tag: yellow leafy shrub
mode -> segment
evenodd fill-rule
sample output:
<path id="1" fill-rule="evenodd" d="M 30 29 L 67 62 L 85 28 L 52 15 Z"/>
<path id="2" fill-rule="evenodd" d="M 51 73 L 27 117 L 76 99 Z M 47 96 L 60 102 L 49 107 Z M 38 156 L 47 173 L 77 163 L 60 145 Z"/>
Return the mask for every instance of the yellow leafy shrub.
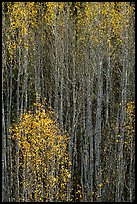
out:
<path id="1" fill-rule="evenodd" d="M 53 119 L 53 111 L 45 111 L 43 105 L 37 102 L 33 105 L 37 107 L 35 113 L 27 112 L 20 116 L 19 123 L 14 125 L 10 130 L 11 136 L 12 141 L 18 141 L 19 155 L 19 173 L 22 174 L 22 179 L 20 179 L 20 183 L 23 182 L 25 187 L 20 186 L 20 188 L 24 188 L 25 191 L 29 192 L 29 200 L 38 201 L 50 201 L 54 200 L 59 201 L 67 201 L 67 187 L 70 177 L 70 173 L 69 169 L 71 164 L 69 160 L 69 155 L 67 150 L 68 140 L 68 136 L 63 134 L 59 128 L 57 123 Z"/>

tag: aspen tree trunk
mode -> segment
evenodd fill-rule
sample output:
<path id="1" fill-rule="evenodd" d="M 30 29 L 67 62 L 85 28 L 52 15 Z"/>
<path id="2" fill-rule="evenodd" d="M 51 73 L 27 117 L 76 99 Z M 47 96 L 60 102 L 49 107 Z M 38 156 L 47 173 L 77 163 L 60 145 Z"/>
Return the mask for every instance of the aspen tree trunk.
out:
<path id="1" fill-rule="evenodd" d="M 75 70 L 74 72 L 75 67 L 74 52 L 74 47 L 73 49 L 73 56 L 72 54 L 73 65 L 69 65 L 74 67 L 72 67 L 73 72 L 72 70 L 73 74 L 72 72 L 73 76 L 72 87 L 73 87 L 72 90 L 73 94 L 72 99 L 73 97 L 72 101 L 73 99 L 73 115 L 72 124 L 72 128 L 70 130 L 70 135 L 69 146 L 70 162 L 72 163 L 71 168 L 71 177 L 73 177 L 73 168 L 74 168 L 73 164 L 74 166 L 73 161 L 73 149 L 74 145 L 73 147 L 74 142 L 73 144 L 74 140 L 74 130 L 75 126 L 74 128 L 75 113 L 75 107 L 76 109 L 75 104 L 75 79 L 74 81 L 75 74 Z M 72 28 L 69 29 L 69 33 L 71 40 L 73 37 L 72 32 L 73 32 Z M 72 20 L 70 23 L 71 27 L 72 25 Z"/>
<path id="2" fill-rule="evenodd" d="M 84 167 L 83 171 L 84 175 L 85 185 L 84 183 L 85 189 L 85 200 L 88 201 L 88 196 L 90 188 L 89 183 L 90 181 L 88 177 L 89 171 L 89 150 L 88 146 L 89 138 L 88 131 L 89 129 L 88 124 L 89 126 L 88 122 L 89 118 L 86 120 L 87 115 L 88 115 L 87 111 L 91 111 L 88 108 L 89 103 L 88 98 L 89 100 L 88 95 L 88 89 L 86 93 L 87 95 L 85 96 L 87 100 L 87 110 L 86 112 L 86 107 L 84 107 L 85 109 L 85 124 L 84 139 Z M 85 82 L 87 86 L 87 90 L 89 86 L 88 82 L 89 83 L 90 83 L 89 81 L 90 79 L 88 69 L 88 56 L 87 58 L 88 52 L 86 52 L 88 50 L 85 50 L 85 66 L 84 65 L 85 70 L 85 74 L 87 79 L 87 83 Z"/>
<path id="3" fill-rule="evenodd" d="M 98 87 L 97 100 L 96 118 L 95 133 L 95 158 L 95 169 L 96 183 L 96 187 L 100 184 L 101 180 L 101 167 L 100 154 L 101 136 L 101 127 L 102 119 L 101 115 L 102 107 L 102 99 L 103 95 L 102 88 L 103 84 L 102 83 L 102 57 L 100 41 L 100 28 L 98 31 L 98 64 L 98 74 L 97 79 L 98 77 L 97 89 Z M 97 201 L 101 201 L 101 189 L 100 187 L 97 194 L 98 196 Z M 100 25 L 100 19 L 98 19 L 98 25 Z"/>
<path id="4" fill-rule="evenodd" d="M 64 55 L 63 57 L 64 51 L 64 46 L 62 43 L 62 49 L 60 49 L 60 53 L 61 51 L 60 56 L 60 60 L 59 64 L 60 70 L 60 109 L 59 113 L 60 112 L 59 116 L 60 126 L 62 130 L 63 128 L 63 87 L 64 81 L 63 77 L 64 63 Z"/>
<path id="5" fill-rule="evenodd" d="M 18 69 L 17 84 L 17 115 L 16 122 L 18 122 L 20 110 L 20 80 L 21 64 L 21 47 L 19 44 L 19 53 L 18 66 L 19 68 Z M 19 154 L 18 141 L 16 141 L 16 160 L 15 158 L 16 162 L 16 201 L 19 201 L 19 187 L 20 189 L 19 182 Z M 20 39 L 19 40 L 20 42 Z"/>
<path id="6" fill-rule="evenodd" d="M 6 85 L 5 91 L 7 94 L 5 101 L 5 105 L 6 103 L 5 108 L 5 129 L 6 135 L 5 133 L 6 139 L 6 159 L 7 163 L 6 161 L 7 173 L 7 177 L 6 179 L 7 185 L 6 192 L 7 190 L 6 198 L 9 203 L 10 200 L 10 194 L 11 196 L 10 189 L 11 189 L 10 186 L 10 161 L 11 163 L 9 151 L 10 147 L 10 143 L 8 133 L 8 129 L 10 125 L 9 124 L 9 108 L 10 110 L 9 103 L 9 91 L 10 93 L 9 84 L 10 84 L 9 79 L 9 73 L 8 69 L 9 69 L 8 63 L 8 59 L 7 58 L 7 63 L 5 67 L 5 71 L 4 76 L 6 76 L 7 74 Z"/>
<path id="7" fill-rule="evenodd" d="M 129 201 L 132 202 L 133 200 L 133 191 L 132 184 L 133 186 L 132 179 L 132 174 L 133 168 L 132 170 L 133 162 L 133 153 L 132 148 L 133 148 L 131 143 L 131 150 L 130 163 L 130 168 L 129 173 L 130 171 L 129 176 L 129 181 L 130 179 L 129 184 Z"/>
<path id="8" fill-rule="evenodd" d="M 65 56 L 64 58 L 65 53 L 64 44 L 64 32 L 65 34 L 64 28 L 61 28 L 60 31 L 57 25 L 57 30 L 56 30 L 58 38 L 58 42 L 57 46 L 58 45 L 57 49 L 58 55 L 58 60 L 59 76 L 59 91 L 60 95 L 59 102 L 59 117 L 60 127 L 62 130 L 64 126 L 63 121 L 63 116 L 64 102 L 63 98 L 64 90 L 64 75 L 65 67 L 64 60 Z M 64 14 L 60 14 L 57 18 L 57 20 L 63 24 L 64 22 L 65 17 Z"/>
<path id="9" fill-rule="evenodd" d="M 39 25 L 41 32 L 40 31 L 40 36 L 39 38 L 41 39 L 38 39 L 39 45 L 40 61 L 39 64 L 40 73 L 40 77 L 39 80 L 40 78 L 41 95 L 42 103 L 44 103 L 44 99 L 45 95 L 44 92 L 45 94 L 44 86 L 45 88 L 44 81 L 44 77 L 43 73 L 44 65 L 43 67 L 44 63 L 43 57 L 44 55 L 44 51 L 43 40 L 44 38 L 43 33 L 44 35 L 43 31 L 44 33 L 43 29 L 44 25 L 43 24 L 43 20 L 41 23 L 41 19 L 43 18 L 41 14 L 42 14 L 42 6 L 40 6 L 39 11 L 39 23 L 40 21 Z M 49 100 L 51 100 L 50 98 L 49 96 Z M 50 90 L 49 91 L 50 93 Z"/>
<path id="10" fill-rule="evenodd" d="M 66 85 L 65 89 L 66 93 L 66 118 L 64 126 L 64 129 L 68 131 L 69 135 L 71 132 L 71 127 L 70 129 L 71 124 L 70 117 L 70 91 L 71 91 L 69 87 L 70 83 L 69 72 L 70 67 L 70 63 L 69 46 L 69 13 L 70 15 L 69 10 L 69 6 L 67 3 L 66 8 L 66 14 L 64 18 L 65 24 L 65 29 L 64 44 L 65 54 L 64 52 L 65 62 L 65 69 L 66 81 Z M 68 182 L 67 191 L 67 200 L 70 200 L 72 185 L 72 180 L 71 178 L 69 184 Z M 72 142 L 70 137 L 69 144 L 69 156 L 71 157 L 69 157 L 72 162 Z M 72 165 L 70 168 L 70 172 L 72 167 Z"/>
<path id="11" fill-rule="evenodd" d="M 45 87 L 44 78 L 43 69 L 43 65 L 44 63 L 42 59 L 41 64 L 41 78 L 42 82 L 40 83 L 42 83 L 41 87 L 41 91 L 42 99 L 43 100 L 45 96 Z M 50 106 L 51 104 L 51 98 L 49 98 Z M 45 102 L 43 101 L 42 101 L 43 103 Z"/>
<path id="12" fill-rule="evenodd" d="M 123 39 L 123 43 L 124 43 L 125 40 L 125 44 L 123 44 L 122 43 L 122 50 L 123 56 L 122 54 L 123 63 L 123 67 L 121 79 L 121 103 L 120 120 L 120 142 L 118 150 L 119 156 L 118 154 L 119 159 L 119 163 L 118 166 L 119 166 L 118 170 L 120 173 L 118 175 L 118 183 L 119 183 L 117 191 L 118 191 L 117 201 L 119 202 L 123 201 L 123 197 L 124 185 L 124 171 L 125 173 L 124 166 L 125 166 L 124 161 L 123 149 L 124 141 L 124 129 L 125 113 L 125 109 L 127 97 L 127 77 L 128 59 L 128 51 L 127 47 L 128 45 L 127 40 L 126 40 L 128 36 L 127 30 L 125 27 L 124 29 L 125 25 L 123 28 L 123 33 L 122 37 Z"/>
<path id="13" fill-rule="evenodd" d="M 66 112 L 66 118 L 64 126 L 64 129 L 69 131 L 70 123 L 70 116 L 69 118 L 70 114 L 69 112 L 70 106 L 70 99 L 69 95 L 70 91 L 69 86 L 70 81 L 69 76 L 69 8 L 67 4 L 66 7 L 66 12 L 67 12 L 64 18 L 65 24 L 65 29 L 64 44 L 65 54 L 64 52 L 65 64 L 65 73 L 66 77 L 65 82 L 66 100 L 66 107 L 67 105 Z"/>
<path id="14" fill-rule="evenodd" d="M 73 109 L 72 124 L 72 129 L 71 134 L 72 144 L 74 145 L 73 148 L 74 148 L 73 151 L 73 155 L 72 153 L 73 160 L 72 165 L 73 163 L 73 169 L 74 167 L 74 156 L 76 153 L 76 130 L 75 132 L 76 128 L 76 90 L 75 92 L 76 84 L 76 74 L 75 76 L 76 72 L 75 74 L 76 65 L 75 52 L 76 52 L 75 48 L 75 44 L 74 44 L 72 50 L 73 48 L 72 55 L 72 70 L 73 74 L 72 85 L 72 90 L 73 94 L 72 92 L 73 104 Z M 76 42 L 72 42 L 74 43 Z"/>
<path id="15" fill-rule="evenodd" d="M 92 190 L 93 192 L 93 132 L 92 127 L 93 129 L 92 124 L 92 109 L 91 94 L 90 92 L 92 88 L 92 84 L 93 85 L 91 81 L 89 81 L 93 79 L 88 79 L 86 80 L 90 82 L 88 82 L 89 84 L 87 86 L 87 95 L 88 93 L 87 100 L 88 100 L 87 103 L 87 129 L 89 140 L 89 146 L 90 144 L 89 149 L 89 173 L 88 171 L 89 180 L 88 178 L 89 183 L 89 187 L 90 189 L 88 195 L 90 199 L 91 196 L 91 202 L 93 201 L 91 195 Z"/>
<path id="16" fill-rule="evenodd" d="M 2 202 L 5 202 L 6 198 L 7 188 L 7 166 L 6 151 L 7 147 L 6 146 L 6 139 L 5 124 L 5 111 L 4 106 L 3 91 L 4 91 L 3 88 L 4 90 L 3 85 L 3 73 L 2 76 Z M 2 68 L 2 72 L 4 71 Z"/>
<path id="17" fill-rule="evenodd" d="M 117 144 L 115 144 L 115 155 L 116 165 L 116 169 L 115 167 L 116 174 L 115 179 L 116 177 L 115 186 L 116 191 L 115 196 L 115 202 L 118 202 L 119 192 L 118 193 L 119 183 L 118 177 L 119 171 L 119 157 L 118 153 L 119 155 L 118 151 Z M 115 132 L 115 137 L 118 135 L 119 131 L 119 119 L 120 111 L 120 107 L 118 106 L 117 114 L 116 118 L 116 122 L 115 127 L 116 125 Z"/>
<path id="18" fill-rule="evenodd" d="M 84 201 L 84 185 L 83 181 L 84 175 L 83 174 L 84 170 L 84 166 L 83 161 L 84 161 L 83 156 L 84 158 L 83 149 L 83 129 L 82 124 L 83 126 L 82 121 L 83 123 L 82 119 L 83 121 L 82 116 L 83 118 L 82 109 L 81 112 L 82 117 L 80 118 L 81 130 L 81 142 L 80 153 L 81 159 L 80 157 L 81 161 L 81 165 L 80 163 L 81 167 L 81 172 L 80 176 L 81 182 L 82 196 L 82 197 Z"/>
<path id="19" fill-rule="evenodd" d="M 113 138 L 111 133 L 110 132 L 109 134 L 111 125 L 110 121 L 112 116 L 111 113 L 111 92 L 112 94 L 111 77 L 112 68 L 111 61 L 111 47 L 110 43 L 111 39 L 110 36 L 111 38 L 111 29 L 110 24 L 107 28 L 107 40 L 106 38 L 107 42 L 106 44 L 107 48 L 106 47 L 107 51 L 107 64 L 106 81 L 106 113 L 106 117 L 104 123 L 105 121 L 105 125 L 107 128 L 107 133 L 106 137 L 108 137 L 106 141 L 110 141 L 109 145 L 108 149 L 109 147 L 109 152 L 107 157 L 111 158 L 110 159 L 109 165 L 111 166 L 110 164 L 112 163 L 112 159 L 114 154 L 114 150 L 112 146 L 112 138 Z M 113 167 L 110 167 L 108 171 L 109 172 L 110 172 L 108 176 L 107 174 L 108 179 L 111 180 L 111 175 L 112 169 Z M 110 15 L 108 13 L 108 21 L 112 20 L 110 19 Z M 114 165 L 114 170 L 116 168 Z M 109 8 L 110 10 L 110 6 L 109 4 Z M 108 185 L 109 187 L 109 182 Z M 108 131 L 109 129 L 109 133 Z"/>
<path id="20" fill-rule="evenodd" d="M 87 201 L 87 197 L 86 190 L 88 181 L 87 180 L 87 174 L 86 176 L 87 168 L 87 164 L 86 166 L 87 160 L 86 162 L 87 158 L 86 159 L 87 155 L 87 137 L 86 133 L 87 135 L 86 128 L 86 114 L 85 99 L 85 95 L 83 92 L 84 97 L 82 107 L 82 118 L 83 122 L 82 120 L 83 125 L 82 129 L 83 139 L 83 146 L 81 154 L 82 158 L 81 159 L 81 171 L 82 183 L 83 193 L 83 197 L 85 202 Z M 83 80 L 83 83 L 85 83 L 85 80 Z M 82 91 L 85 92 L 85 90 Z M 83 168 L 83 173 L 82 171 Z"/>
<path id="21" fill-rule="evenodd" d="M 35 92 L 41 95 L 41 76 L 40 78 L 42 68 L 41 59 L 42 59 L 41 54 L 41 47 L 42 49 L 41 41 L 40 36 L 41 38 L 41 33 L 38 32 L 39 27 L 38 29 L 37 27 L 37 31 L 35 35 L 35 82 L 36 80 L 35 85 Z M 40 29 L 41 30 L 42 30 L 41 26 L 40 17 L 41 12 L 40 9 L 41 11 L 40 7 L 38 10 L 39 14 L 38 18 Z"/>
<path id="22" fill-rule="evenodd" d="M 2 197 L 3 201 L 4 201 L 6 190 L 5 186 L 6 174 L 6 145 L 5 130 L 5 123 L 4 110 L 3 95 L 2 93 L 2 171 L 3 175 L 2 180 Z"/>
<path id="23" fill-rule="evenodd" d="M 26 34 L 25 32 L 23 36 L 24 44 L 24 48 L 23 46 L 24 54 L 23 52 L 24 56 L 23 55 L 24 59 L 24 65 L 23 63 L 24 71 L 24 83 L 22 93 L 23 91 L 22 95 L 23 97 L 24 96 L 24 107 L 23 104 L 23 98 L 22 96 L 22 107 L 21 107 L 24 113 L 25 110 L 26 112 L 28 101 L 28 90 L 27 92 L 28 86 L 27 88 L 28 81 L 28 30 L 29 32 L 28 27 L 28 21 L 27 23 L 28 18 L 28 14 L 26 12 L 25 19 L 25 26 L 27 31 Z M 23 176 L 23 201 L 25 202 L 27 201 L 27 197 L 26 180 L 27 175 L 26 173 L 27 169 L 26 171 L 26 164 L 27 166 L 26 161 L 27 163 L 26 158 L 25 159 L 24 157 L 24 161 Z M 26 138 L 26 135 L 24 132 L 25 136 Z M 25 8 L 25 3 L 24 6 Z M 26 157 L 26 155 L 24 156 Z"/>
<path id="24" fill-rule="evenodd" d="M 108 61 L 107 68 L 106 85 L 106 124 L 108 124 L 109 120 L 109 110 L 110 106 L 109 108 L 110 104 L 110 89 L 111 85 L 110 87 L 111 80 L 110 76 L 111 68 L 111 62 L 110 51 L 111 53 L 110 44 L 110 27 L 108 27 L 107 40 L 108 41 L 107 45 L 107 49 L 108 59 L 107 57 Z M 109 17 L 108 18 L 109 20 Z"/>
<path id="25" fill-rule="evenodd" d="M 6 126 L 6 119 L 5 114 L 6 116 L 5 109 L 4 92 L 6 92 L 5 87 L 4 80 L 6 76 L 7 58 L 7 51 L 6 42 L 5 44 L 4 40 L 6 41 L 4 34 L 4 31 L 6 34 L 6 26 L 5 26 L 5 30 L 4 28 L 2 38 L 3 39 L 2 44 L 2 59 L 3 57 L 2 64 L 2 202 L 8 201 L 8 194 L 7 196 L 8 190 L 8 185 L 7 187 L 8 181 L 7 163 L 7 147 Z M 6 7 L 5 2 L 2 6 L 3 12 L 3 25 L 5 25 L 6 25 L 6 20 L 5 11 Z"/>
<path id="26" fill-rule="evenodd" d="M 55 40 L 55 60 L 54 58 L 55 62 L 55 72 L 54 70 L 55 76 L 54 74 L 55 82 L 55 96 L 54 105 L 54 109 L 57 116 L 59 112 L 58 108 L 59 102 L 58 90 L 59 86 L 59 74 L 58 59 L 59 59 L 58 52 L 58 48 L 57 50 L 58 46 L 58 40 L 57 25 L 56 20 L 55 18 L 54 23 L 53 32 Z"/>
<path id="27" fill-rule="evenodd" d="M 8 157 L 9 171 L 8 169 L 9 173 L 9 190 L 10 196 L 9 201 L 12 201 L 12 197 L 13 191 L 12 193 L 13 187 L 13 171 L 12 164 L 13 166 L 12 161 L 12 146 L 11 142 L 9 138 L 7 138 L 8 142 Z M 9 80 L 9 89 L 8 98 L 9 100 L 7 106 L 7 136 L 9 136 L 8 130 L 11 124 L 11 113 L 12 97 L 12 70 L 13 68 L 11 63 L 10 67 Z"/>
<path id="28" fill-rule="evenodd" d="M 27 107 L 28 98 L 27 94 L 28 96 L 27 89 L 28 75 L 28 51 L 25 47 L 24 54 L 24 79 L 25 93 L 24 109 L 25 111 Z"/>
<path id="29" fill-rule="evenodd" d="M 40 52 L 41 46 L 40 40 L 39 37 L 40 39 L 40 34 L 37 34 L 36 37 L 37 41 L 36 39 L 37 45 L 37 49 L 35 49 L 39 51 L 37 52 L 36 50 L 36 56 L 39 56 L 35 59 L 37 59 L 36 63 L 37 69 L 37 81 L 38 91 L 38 95 L 39 93 L 41 97 L 41 77 L 40 79 L 41 71 L 41 50 Z"/>
<path id="30" fill-rule="evenodd" d="M 23 49 L 24 65 L 23 63 L 24 71 L 24 80 L 22 90 L 21 105 L 21 113 L 25 112 L 23 111 L 26 110 L 27 106 L 28 98 L 27 94 L 28 95 L 27 91 L 28 75 L 28 33 L 26 33 L 22 36 L 24 41 L 22 42 L 24 42 Z M 26 13 L 25 18 L 25 24 L 27 31 L 28 32 L 27 15 Z"/>
<path id="31" fill-rule="evenodd" d="M 93 138 L 92 115 L 92 104 L 91 100 L 92 96 L 92 92 L 93 82 L 94 74 L 93 72 L 91 76 L 91 70 L 92 70 L 90 62 L 90 56 L 91 54 L 89 50 L 86 50 L 85 55 L 85 67 L 87 79 L 87 84 L 86 82 L 87 88 L 86 98 L 87 102 L 87 111 L 86 116 L 87 114 L 86 126 L 86 130 L 87 134 L 86 138 L 87 148 L 87 158 L 84 159 L 87 160 L 88 160 L 87 166 L 85 170 L 87 177 L 87 182 L 88 186 L 87 193 L 88 201 L 93 201 L 91 195 L 92 190 L 93 192 Z M 88 148 L 88 143 L 89 145 L 89 151 Z"/>
<path id="32" fill-rule="evenodd" d="M 39 82 L 39 67 L 38 69 L 39 63 L 38 64 L 39 58 L 39 53 L 38 40 L 41 40 L 37 38 L 39 37 L 36 35 L 38 35 L 36 32 L 34 40 L 35 41 L 34 44 L 34 62 L 35 60 L 34 66 L 34 70 L 35 76 L 34 74 L 35 84 L 35 94 L 40 94 L 39 91 L 39 87 L 38 82 L 39 84 L 38 80 Z"/>
<path id="33" fill-rule="evenodd" d="M 101 175 L 100 153 L 101 136 L 101 114 L 102 106 L 101 108 L 102 98 L 102 83 L 101 85 L 102 81 L 101 76 L 102 63 L 103 62 L 99 61 L 99 65 L 98 82 L 98 89 L 97 102 L 97 106 L 96 121 L 95 134 L 96 132 L 95 137 L 95 146 L 96 156 L 95 165 L 96 169 L 95 172 L 96 170 L 95 174 L 96 172 L 97 185 L 99 184 L 101 180 L 101 176 L 100 173 Z M 101 192 L 99 189 L 99 197 L 101 196 Z M 98 200 L 100 200 L 99 198 Z"/>
<path id="34" fill-rule="evenodd" d="M 85 145 L 86 129 L 86 117 L 85 102 L 85 91 L 83 87 L 82 93 L 83 97 L 82 104 L 82 108 L 81 125 L 82 123 L 81 131 L 82 139 L 81 143 L 82 141 L 81 148 L 81 176 L 80 174 L 81 178 L 82 193 L 83 199 L 84 201 L 88 201 L 86 199 L 85 188 L 86 184 L 85 173 L 84 173 L 86 168 L 85 165 L 85 147 L 86 149 Z M 85 83 L 85 77 L 83 77 L 82 80 L 82 84 L 84 87 Z"/>
<path id="35" fill-rule="evenodd" d="M 35 42 L 35 55 L 34 53 L 35 57 L 35 64 L 34 65 L 35 69 L 34 67 L 35 71 L 35 93 L 38 93 L 38 82 L 37 69 L 36 63 L 37 59 L 37 53 L 36 55 L 37 46 Z"/>
<path id="36" fill-rule="evenodd" d="M 16 121 L 18 122 L 18 120 L 20 112 L 20 81 L 21 67 L 21 45 L 19 45 L 19 49 L 18 47 L 19 51 L 19 54 L 18 52 L 19 56 L 18 61 L 18 68 L 19 66 L 18 70 L 17 83 L 17 117 Z"/>
<path id="37" fill-rule="evenodd" d="M 122 97 L 121 101 L 122 100 L 121 104 L 122 108 L 121 106 L 120 117 L 120 142 L 118 148 L 118 169 L 117 169 L 119 173 L 118 174 L 118 184 L 117 188 L 118 186 L 117 193 L 117 202 L 121 202 L 122 201 L 122 197 L 120 196 L 122 196 L 123 182 L 123 174 L 124 170 L 123 172 L 124 166 L 123 155 L 123 151 L 124 135 L 124 121 L 125 109 L 124 111 L 125 106 L 124 99 L 125 101 L 124 94 L 125 90 L 124 90 L 125 88 L 123 86 L 124 81 L 122 80 L 121 84 L 122 83 L 121 87 L 122 85 Z M 123 69 L 125 69 L 124 66 Z"/>
<path id="38" fill-rule="evenodd" d="M 9 86 L 9 79 L 8 79 L 9 77 L 7 77 L 7 78 L 6 82 L 7 80 L 6 86 L 6 90 L 4 91 L 7 91 L 7 96 L 5 101 L 6 105 L 5 110 L 5 129 L 6 135 L 5 133 L 6 139 L 6 166 L 7 176 L 6 180 L 7 184 L 6 193 L 7 191 L 6 196 L 8 198 L 6 198 L 9 203 L 10 199 L 10 178 L 9 171 L 10 173 L 9 167 L 10 163 L 9 165 L 10 158 L 9 160 L 9 145 L 8 130 L 8 106 L 9 100 L 8 102 L 9 96 L 8 88 Z M 7 76 L 8 76 L 8 72 L 6 72 L 7 74 Z M 8 70 L 4 70 L 6 71 Z"/>

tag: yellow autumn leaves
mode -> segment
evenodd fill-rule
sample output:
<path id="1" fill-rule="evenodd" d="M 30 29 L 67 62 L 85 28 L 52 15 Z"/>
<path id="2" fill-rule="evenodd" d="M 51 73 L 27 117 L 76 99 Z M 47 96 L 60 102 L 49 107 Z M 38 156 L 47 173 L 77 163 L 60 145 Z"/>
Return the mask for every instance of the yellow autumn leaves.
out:
<path id="1" fill-rule="evenodd" d="M 103 43 L 103 44 L 108 40 L 110 40 L 109 43 L 112 41 L 112 38 L 115 38 L 115 43 L 118 43 L 123 44 L 126 39 L 124 39 L 123 34 L 125 29 L 127 29 L 130 25 L 130 19 L 133 13 L 133 9 L 128 2 L 87 2 L 85 5 L 85 9 L 83 13 L 80 17 L 78 15 L 78 26 L 82 28 L 80 35 L 85 35 L 90 34 L 89 35 L 92 40 L 93 44 L 97 45 L 99 43 Z M 81 36 L 80 39 L 84 39 Z M 99 41 L 98 37 L 99 38 L 101 39 Z M 79 9 L 80 11 L 80 7 L 79 5 Z M 97 33 L 101 32 L 100 33 L 100 34 Z M 109 37 L 108 35 L 109 32 Z M 100 35 L 99 37 L 97 36 Z"/>
<path id="2" fill-rule="evenodd" d="M 41 5 L 40 2 L 16 2 L 12 3 L 8 3 L 8 8 L 9 22 L 8 35 L 10 36 L 8 42 L 8 48 L 11 57 L 13 55 L 13 51 L 21 44 L 28 49 L 29 45 L 31 45 L 31 41 L 33 38 L 34 29 L 38 28 L 42 22 L 44 29 L 50 29 L 54 24 L 59 25 L 60 31 L 64 25 L 65 19 L 69 22 L 77 20 L 77 25 L 78 41 L 84 43 L 89 37 L 92 41 L 94 47 L 99 43 L 105 43 L 104 41 L 110 40 L 111 43 L 111 38 L 115 37 L 116 43 L 122 44 L 124 40 L 121 36 L 124 31 L 124 26 L 129 27 L 130 23 L 130 18 L 132 17 L 133 9 L 128 2 L 89 2 L 83 3 L 77 2 L 74 4 L 71 2 L 43 2 Z M 77 15 L 73 16 L 74 10 L 77 10 Z M 110 29 L 110 36 L 105 35 Z M 23 40 L 25 35 L 27 35 L 28 40 Z M 17 33 L 20 35 L 19 39 L 16 39 Z M 99 31 L 100 33 L 100 37 L 97 37 Z M 46 40 L 46 35 L 43 39 L 41 40 Z M 68 13 L 66 16 L 66 11 Z"/>
<path id="3" fill-rule="evenodd" d="M 125 109 L 125 113 L 126 115 L 124 125 L 125 138 L 124 139 L 124 144 L 127 150 L 128 149 L 129 149 L 131 144 L 134 139 L 135 129 L 135 105 L 133 101 L 129 101 L 126 106 Z M 119 134 L 117 134 L 115 142 L 118 143 L 122 142 L 121 141 L 121 135 Z"/>
<path id="4" fill-rule="evenodd" d="M 25 188 L 28 189 L 32 188 L 33 192 L 37 198 L 33 199 L 44 201 L 44 199 L 50 200 L 50 197 L 54 195 L 54 199 L 64 201 L 66 200 L 67 193 L 66 189 L 70 178 L 70 166 L 71 164 L 69 160 L 69 156 L 67 148 L 68 142 L 68 136 L 62 133 L 59 128 L 57 123 L 53 119 L 53 111 L 45 111 L 43 105 L 37 102 L 34 105 L 36 109 L 35 113 L 27 112 L 20 116 L 19 123 L 14 125 L 10 130 L 11 138 L 12 141 L 18 141 L 19 155 L 19 168 L 22 168 L 21 172 L 22 171 L 28 172 L 27 175 L 22 178 L 25 180 Z"/>
<path id="5" fill-rule="evenodd" d="M 129 101 L 127 104 L 126 111 L 126 116 L 127 116 L 124 124 L 125 132 L 125 139 L 124 143 L 126 151 L 131 151 L 132 148 L 133 150 L 133 145 L 136 143 L 132 142 L 135 140 L 135 103 L 133 101 Z"/>

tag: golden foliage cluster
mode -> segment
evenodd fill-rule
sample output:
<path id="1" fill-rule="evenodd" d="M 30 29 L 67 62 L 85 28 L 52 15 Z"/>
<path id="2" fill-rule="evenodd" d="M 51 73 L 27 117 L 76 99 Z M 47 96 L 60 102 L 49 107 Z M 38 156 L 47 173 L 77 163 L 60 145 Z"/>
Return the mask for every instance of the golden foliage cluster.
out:
<path id="1" fill-rule="evenodd" d="M 87 2 L 85 3 L 77 2 L 74 4 L 71 2 L 42 2 L 44 3 L 36 2 L 17 2 L 11 3 L 11 1 L 8 5 L 9 24 L 8 33 L 8 43 L 9 52 L 12 57 L 14 51 L 21 43 L 28 49 L 28 43 L 24 39 L 27 34 L 30 39 L 33 32 L 39 25 L 42 21 L 44 29 L 48 27 L 52 28 L 55 24 L 62 27 L 67 17 L 68 22 L 71 20 L 77 23 L 77 29 L 78 41 L 81 43 L 85 43 L 87 39 L 91 39 L 95 47 L 99 44 L 105 44 L 112 46 L 113 38 L 115 38 L 115 43 L 123 44 L 126 39 L 124 39 L 123 34 L 130 25 L 130 20 L 133 13 L 133 9 L 128 2 Z M 20 36 L 17 40 L 16 38 L 17 29 Z M 73 14 L 77 11 L 77 15 Z M 4 25 L 4 19 L 3 21 L 3 27 Z"/>
<path id="2" fill-rule="evenodd" d="M 19 123 L 14 125 L 10 130 L 11 136 L 12 141 L 18 141 L 19 157 L 19 164 L 20 174 L 22 174 L 22 180 L 19 182 L 23 182 L 25 188 L 29 193 L 30 200 L 39 201 L 50 201 L 53 199 L 55 200 L 66 201 L 67 197 L 67 187 L 70 177 L 70 166 L 69 155 L 67 149 L 68 141 L 68 137 L 66 134 L 62 134 L 59 128 L 57 123 L 53 119 L 53 111 L 46 112 L 42 104 L 37 102 L 33 104 L 36 108 L 35 113 L 28 112 L 20 116 Z"/>
<path id="3" fill-rule="evenodd" d="M 126 119 L 124 124 L 125 132 L 125 138 L 124 145 L 127 151 L 132 151 L 134 143 L 133 141 L 135 140 L 135 103 L 133 101 L 129 101 L 127 104 L 126 111 Z"/>

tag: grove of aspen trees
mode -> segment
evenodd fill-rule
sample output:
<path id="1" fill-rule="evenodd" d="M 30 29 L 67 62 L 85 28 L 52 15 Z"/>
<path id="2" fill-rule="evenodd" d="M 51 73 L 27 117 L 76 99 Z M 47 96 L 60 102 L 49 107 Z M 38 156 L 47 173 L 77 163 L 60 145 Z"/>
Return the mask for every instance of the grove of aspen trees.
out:
<path id="1" fill-rule="evenodd" d="M 2 202 L 133 202 L 135 198 L 135 2 L 25 2 L 2 2 Z"/>

